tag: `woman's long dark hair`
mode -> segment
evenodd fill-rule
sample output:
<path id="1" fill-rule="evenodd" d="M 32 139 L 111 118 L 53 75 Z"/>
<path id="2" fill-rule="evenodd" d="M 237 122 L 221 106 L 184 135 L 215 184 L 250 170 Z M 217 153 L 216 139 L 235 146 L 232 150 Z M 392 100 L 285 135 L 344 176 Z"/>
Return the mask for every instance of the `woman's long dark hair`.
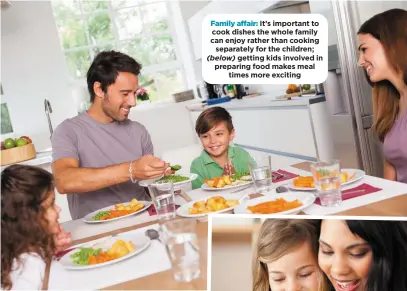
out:
<path id="1" fill-rule="evenodd" d="M 1 174 L 1 283 L 2 288 L 11 290 L 12 286 L 10 275 L 15 258 L 20 265 L 19 258 L 21 254 L 28 252 L 35 252 L 45 261 L 51 260 L 54 247 L 53 235 L 47 230 L 47 222 L 44 216 L 45 211 L 43 203 L 49 196 L 50 191 L 53 187 L 53 179 L 52 174 L 40 168 L 30 166 L 18 165 L 13 165 L 6 168 Z"/>
<path id="2" fill-rule="evenodd" d="M 360 28 L 357 34 L 369 34 L 378 40 L 383 45 L 387 60 L 392 67 L 396 72 L 401 73 L 404 84 L 407 84 L 407 59 L 405 55 L 407 48 L 407 10 L 401 9 L 392 9 L 376 15 L 364 22 Z M 380 141 L 384 141 L 386 135 L 391 129 L 398 115 L 399 107 L 400 94 L 391 82 L 387 80 L 383 80 L 375 83 L 371 82 L 365 70 L 365 75 L 368 82 L 373 88 L 372 98 L 373 102 L 374 120 L 373 129 Z"/>
<path id="3" fill-rule="evenodd" d="M 369 244 L 372 249 L 373 258 L 371 267 L 368 274 L 367 283 L 367 291 L 407 291 L 407 221 L 387 221 L 365 220 L 346 220 L 347 225 L 351 232 L 363 239 Z"/>

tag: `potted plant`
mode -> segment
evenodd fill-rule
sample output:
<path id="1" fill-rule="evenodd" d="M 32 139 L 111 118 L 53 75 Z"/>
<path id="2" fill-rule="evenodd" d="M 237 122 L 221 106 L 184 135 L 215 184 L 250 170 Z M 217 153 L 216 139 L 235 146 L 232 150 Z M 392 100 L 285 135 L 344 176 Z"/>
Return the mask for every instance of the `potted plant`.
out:
<path id="1" fill-rule="evenodd" d="M 145 103 L 143 102 L 145 101 L 149 102 L 150 101 L 149 96 L 146 89 L 142 87 L 137 90 L 136 95 L 137 101 Z"/>

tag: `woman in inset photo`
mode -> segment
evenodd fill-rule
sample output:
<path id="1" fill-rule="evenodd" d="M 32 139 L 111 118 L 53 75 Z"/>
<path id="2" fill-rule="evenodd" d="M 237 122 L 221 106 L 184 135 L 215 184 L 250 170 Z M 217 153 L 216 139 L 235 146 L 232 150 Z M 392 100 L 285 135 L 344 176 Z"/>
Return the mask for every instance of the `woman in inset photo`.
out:
<path id="1" fill-rule="evenodd" d="M 382 221 L 360 220 L 339 220 L 327 219 L 322 221 L 320 226 L 318 259 L 320 267 L 329 279 L 336 291 L 407 291 L 407 221 Z"/>
<path id="2" fill-rule="evenodd" d="M 402 9 L 392 9 L 371 17 L 361 26 L 358 32 L 358 49 L 360 54 L 358 63 L 365 71 L 367 80 L 373 89 L 372 97 L 373 101 L 374 123 L 372 128 L 378 138 L 382 142 L 385 159 L 384 164 L 384 179 L 407 183 L 407 60 L 406 55 L 407 49 L 407 11 Z"/>
<path id="3" fill-rule="evenodd" d="M 318 231 L 314 220 L 290 219 L 268 219 L 262 224 L 256 244 L 253 259 L 253 291 L 294 291 L 298 290 L 307 291 L 323 291 L 332 290 L 322 271 L 319 269 L 317 256 L 318 252 Z"/>

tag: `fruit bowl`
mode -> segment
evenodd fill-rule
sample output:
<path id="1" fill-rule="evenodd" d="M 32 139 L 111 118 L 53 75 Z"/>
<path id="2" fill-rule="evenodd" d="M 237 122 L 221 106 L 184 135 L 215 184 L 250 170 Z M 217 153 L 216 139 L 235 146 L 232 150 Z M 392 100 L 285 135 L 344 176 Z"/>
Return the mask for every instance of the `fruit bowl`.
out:
<path id="1" fill-rule="evenodd" d="M 1 153 L 1 166 L 17 163 L 28 160 L 36 158 L 36 152 L 34 144 L 30 143 L 29 144 L 2 150 Z"/>

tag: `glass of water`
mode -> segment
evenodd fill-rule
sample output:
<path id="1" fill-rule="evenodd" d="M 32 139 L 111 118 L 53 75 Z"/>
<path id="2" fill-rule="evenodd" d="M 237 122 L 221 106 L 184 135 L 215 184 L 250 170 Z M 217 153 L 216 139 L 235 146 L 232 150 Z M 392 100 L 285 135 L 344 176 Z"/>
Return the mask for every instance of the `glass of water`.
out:
<path id="1" fill-rule="evenodd" d="M 318 191 L 318 195 L 322 206 L 336 206 L 342 203 L 341 182 L 340 175 L 341 169 L 339 160 L 334 159 L 327 162 L 320 161 L 315 163 L 311 164 L 310 168 L 314 179 L 315 185 Z"/>
<path id="2" fill-rule="evenodd" d="M 198 241 L 196 231 L 196 220 L 190 219 L 179 219 L 167 221 L 161 224 L 161 229 L 166 246 L 167 252 L 171 261 L 174 279 L 179 282 L 189 282 L 199 277 L 200 275 L 200 259 Z"/>
<path id="3" fill-rule="evenodd" d="M 172 182 L 158 182 L 148 186 L 149 191 L 155 207 L 159 220 L 167 220 L 175 218 L 176 214 L 175 210 L 176 206 L 175 203 L 174 190 Z"/>
<path id="4" fill-rule="evenodd" d="M 248 162 L 248 166 L 256 191 L 267 191 L 271 189 L 272 183 L 272 178 L 271 157 L 269 155 L 258 157 Z"/>

